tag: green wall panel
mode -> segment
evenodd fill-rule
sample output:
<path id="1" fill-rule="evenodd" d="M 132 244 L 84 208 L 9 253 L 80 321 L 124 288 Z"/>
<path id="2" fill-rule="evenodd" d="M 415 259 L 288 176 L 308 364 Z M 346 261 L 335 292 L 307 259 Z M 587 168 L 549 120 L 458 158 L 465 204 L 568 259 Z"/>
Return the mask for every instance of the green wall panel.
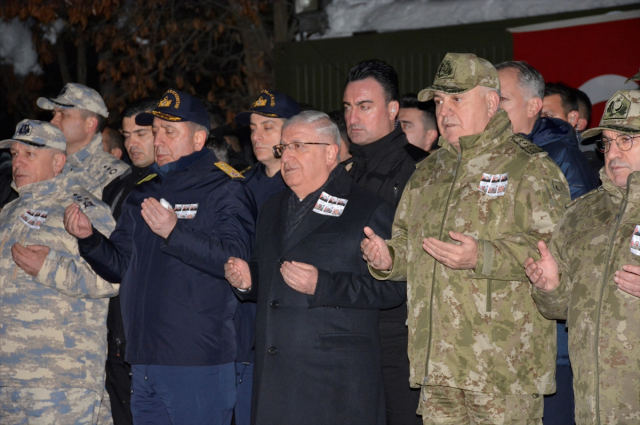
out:
<path id="1" fill-rule="evenodd" d="M 276 49 L 276 88 L 287 93 L 300 102 L 310 104 L 315 108 L 326 112 L 336 109 L 342 109 L 342 94 L 346 77 L 350 68 L 362 60 L 376 58 L 384 60 L 393 66 L 399 74 L 400 93 L 417 92 L 431 84 L 440 61 L 447 52 L 464 52 L 473 53 L 494 63 L 511 60 L 513 52 L 512 38 L 507 28 L 538 23 L 606 13 L 612 10 L 634 10 L 639 5 L 620 7 L 483 23 L 385 33 L 363 33 L 349 37 L 277 44 Z"/>

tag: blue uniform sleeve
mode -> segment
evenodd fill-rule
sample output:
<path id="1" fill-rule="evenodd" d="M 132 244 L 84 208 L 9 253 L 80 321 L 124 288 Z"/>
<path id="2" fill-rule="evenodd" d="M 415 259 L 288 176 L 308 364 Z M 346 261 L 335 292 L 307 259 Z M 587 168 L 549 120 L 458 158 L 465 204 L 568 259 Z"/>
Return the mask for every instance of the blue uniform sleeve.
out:
<path id="1" fill-rule="evenodd" d="M 248 261 L 251 250 L 251 246 L 255 231 L 255 221 L 252 213 L 251 202 L 242 183 L 235 181 L 229 181 L 228 183 L 215 189 L 208 197 L 205 208 L 199 209 L 198 214 L 203 213 L 207 215 L 209 226 L 206 232 L 190 227 L 187 220 L 179 220 L 168 239 L 161 243 L 161 251 L 178 259 L 188 265 L 215 278 L 225 280 L 224 273 L 224 265 L 230 257 L 237 257 Z"/>
<path id="2" fill-rule="evenodd" d="M 94 271 L 103 279 L 111 283 L 120 283 L 129 265 L 133 249 L 133 220 L 129 218 L 130 212 L 129 206 L 125 203 L 123 206 L 122 214 L 117 222 L 116 227 L 112 234 L 108 238 L 94 228 L 92 236 L 79 240 L 79 248 L 81 256 L 86 260 Z"/>

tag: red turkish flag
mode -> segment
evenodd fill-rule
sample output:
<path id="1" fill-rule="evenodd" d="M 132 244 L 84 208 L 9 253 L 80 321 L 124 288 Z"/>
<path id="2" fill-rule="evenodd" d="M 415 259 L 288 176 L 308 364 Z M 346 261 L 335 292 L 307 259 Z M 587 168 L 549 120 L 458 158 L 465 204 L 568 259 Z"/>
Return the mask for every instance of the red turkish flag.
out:
<path id="1" fill-rule="evenodd" d="M 629 11 L 546 23 L 509 29 L 513 33 L 514 59 L 528 62 L 542 74 L 546 82 L 561 82 L 585 92 L 589 97 L 593 105 L 592 117 L 589 127 L 599 124 L 606 103 L 619 89 L 638 89 L 638 84 L 631 82 L 625 84 L 625 80 L 636 73 L 640 67 L 640 11 Z"/>

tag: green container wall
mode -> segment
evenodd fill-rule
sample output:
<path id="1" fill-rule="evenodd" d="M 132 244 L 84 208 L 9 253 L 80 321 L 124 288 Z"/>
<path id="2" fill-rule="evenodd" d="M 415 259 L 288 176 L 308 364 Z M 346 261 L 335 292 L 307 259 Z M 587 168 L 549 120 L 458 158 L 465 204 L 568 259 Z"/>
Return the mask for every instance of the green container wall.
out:
<path id="1" fill-rule="evenodd" d="M 276 49 L 276 88 L 290 95 L 300 102 L 312 105 L 315 109 L 327 112 L 342 108 L 342 96 L 346 77 L 350 68 L 362 60 L 374 58 L 381 59 L 392 65 L 399 74 L 400 93 L 416 93 L 431 84 L 441 60 L 447 52 L 473 53 L 496 64 L 513 58 L 512 37 L 507 28 L 606 13 L 615 10 L 638 10 L 638 5 L 628 6 L 490 22 L 485 23 L 383 33 L 373 33 L 359 34 L 349 37 L 277 44 Z"/>

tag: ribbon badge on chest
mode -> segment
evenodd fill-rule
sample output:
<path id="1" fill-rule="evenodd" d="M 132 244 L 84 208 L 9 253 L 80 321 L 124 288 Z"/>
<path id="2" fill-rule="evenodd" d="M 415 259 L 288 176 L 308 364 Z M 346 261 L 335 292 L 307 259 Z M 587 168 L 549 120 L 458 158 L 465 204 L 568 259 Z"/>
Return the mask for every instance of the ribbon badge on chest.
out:
<path id="1" fill-rule="evenodd" d="M 323 191 L 313 209 L 313 211 L 319 214 L 324 215 L 339 217 L 343 213 L 345 208 L 348 201 L 347 199 L 339 198 L 330 195 Z"/>
<path id="2" fill-rule="evenodd" d="M 631 240 L 630 247 L 631 252 L 635 255 L 640 256 L 640 225 L 636 225 L 633 232 Z"/>
<path id="3" fill-rule="evenodd" d="M 31 228 L 36 229 L 40 229 L 41 225 L 47 220 L 48 216 L 48 212 L 43 210 L 28 210 L 22 214 L 19 218 L 24 224 Z"/>
<path id="4" fill-rule="evenodd" d="M 504 195 L 506 191 L 508 183 L 508 173 L 500 174 L 491 174 L 483 173 L 481 180 L 478 187 L 478 190 L 492 197 L 496 197 Z"/>
<path id="5" fill-rule="evenodd" d="M 193 204 L 175 204 L 174 210 L 176 214 L 178 219 L 192 219 L 196 217 L 199 203 Z"/>

